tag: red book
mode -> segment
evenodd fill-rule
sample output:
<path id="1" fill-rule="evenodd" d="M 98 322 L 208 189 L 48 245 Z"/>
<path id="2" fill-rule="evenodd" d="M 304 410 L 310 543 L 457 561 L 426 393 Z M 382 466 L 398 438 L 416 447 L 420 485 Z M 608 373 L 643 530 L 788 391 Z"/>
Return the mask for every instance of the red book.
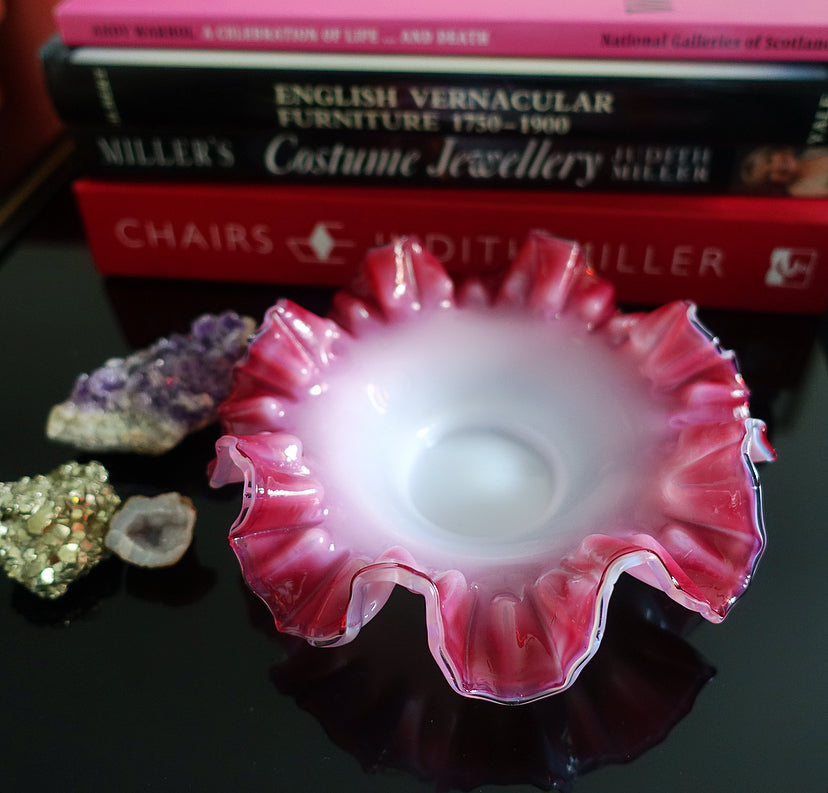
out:
<path id="1" fill-rule="evenodd" d="M 581 242 L 591 267 L 615 285 L 619 303 L 657 304 L 686 298 L 707 307 L 818 314 L 828 308 L 828 202 L 817 199 L 582 194 L 515 191 L 398 189 L 363 187 L 299 187 L 113 182 L 84 179 L 74 184 L 95 266 L 104 275 L 134 276 L 333 286 L 343 285 L 353 276 L 367 249 L 403 234 L 416 235 L 456 276 L 490 272 L 506 265 L 529 230 L 539 229 Z"/>

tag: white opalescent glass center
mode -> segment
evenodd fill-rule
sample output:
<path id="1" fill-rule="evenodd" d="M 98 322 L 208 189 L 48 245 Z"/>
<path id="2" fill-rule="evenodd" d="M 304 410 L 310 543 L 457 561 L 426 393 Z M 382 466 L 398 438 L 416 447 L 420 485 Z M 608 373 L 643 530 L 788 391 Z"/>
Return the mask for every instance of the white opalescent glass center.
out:
<path id="1" fill-rule="evenodd" d="M 640 520 L 641 492 L 652 478 L 654 465 L 670 431 L 664 407 L 652 398 L 646 380 L 606 339 L 589 333 L 580 322 L 565 317 L 546 322 L 505 311 L 468 310 L 437 312 L 420 320 L 389 326 L 344 345 L 316 396 L 286 408 L 286 425 L 303 441 L 306 460 L 325 491 L 327 527 L 369 556 L 397 544 L 434 567 L 468 563 L 500 564 L 509 559 L 532 559 L 576 545 L 587 533 L 612 531 Z"/>
<path id="2" fill-rule="evenodd" d="M 526 441 L 497 430 L 485 428 L 467 428 L 450 432 L 425 448 L 414 462 L 410 476 L 410 497 L 413 504 L 425 518 L 444 530 L 472 537 L 499 537 L 516 536 L 534 528 L 548 511 L 554 499 L 555 477 L 549 462 Z"/>

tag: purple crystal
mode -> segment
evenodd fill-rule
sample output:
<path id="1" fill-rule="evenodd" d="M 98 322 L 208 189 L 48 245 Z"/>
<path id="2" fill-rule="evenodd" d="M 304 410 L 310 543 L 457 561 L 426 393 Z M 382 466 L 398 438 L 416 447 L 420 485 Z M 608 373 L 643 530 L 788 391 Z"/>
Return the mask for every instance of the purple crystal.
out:
<path id="1" fill-rule="evenodd" d="M 187 434 L 216 420 L 218 406 L 228 395 L 232 380 L 232 369 L 247 348 L 247 339 L 254 327 L 253 321 L 230 312 L 217 315 L 204 315 L 194 320 L 189 334 L 173 334 L 125 358 L 113 358 L 92 373 L 79 375 L 68 400 L 52 409 L 47 426 L 47 436 L 92 451 L 140 451 L 154 453 L 166 451 Z"/>

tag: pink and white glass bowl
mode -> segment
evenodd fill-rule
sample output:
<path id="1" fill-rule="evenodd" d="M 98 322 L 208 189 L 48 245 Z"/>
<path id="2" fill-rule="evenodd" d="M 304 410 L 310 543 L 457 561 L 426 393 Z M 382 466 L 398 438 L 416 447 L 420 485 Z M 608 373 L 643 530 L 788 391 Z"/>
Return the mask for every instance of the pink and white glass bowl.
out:
<path id="1" fill-rule="evenodd" d="M 220 411 L 226 434 L 218 442 L 211 483 L 244 482 L 243 508 L 229 535 L 248 583 L 272 611 L 278 629 L 322 646 L 349 642 L 382 607 L 397 583 L 425 597 L 430 651 L 451 685 L 461 694 L 507 703 L 526 702 L 566 689 L 598 648 L 613 586 L 623 571 L 654 586 L 711 621 L 720 622 L 748 584 L 763 547 L 761 497 L 754 462 L 773 459 L 763 423 L 749 416 L 747 390 L 731 355 L 698 323 L 693 305 L 676 301 L 650 313 L 622 314 L 616 309 L 612 287 L 584 266 L 577 244 L 534 232 L 498 284 L 454 283 L 437 260 L 410 238 L 371 251 L 351 288 L 336 294 L 329 318 L 321 318 L 284 299 L 271 309 L 235 373 L 235 387 Z"/>

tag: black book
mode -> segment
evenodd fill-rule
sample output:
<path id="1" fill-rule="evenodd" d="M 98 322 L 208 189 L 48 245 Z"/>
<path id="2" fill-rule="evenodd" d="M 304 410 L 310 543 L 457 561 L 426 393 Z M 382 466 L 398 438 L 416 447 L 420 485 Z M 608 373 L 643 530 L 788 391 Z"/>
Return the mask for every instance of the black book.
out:
<path id="1" fill-rule="evenodd" d="M 787 144 L 795 146 L 821 146 L 828 138 L 828 67 L 816 64 L 493 58 L 352 54 L 79 47 L 72 50 L 53 38 L 42 51 L 47 86 L 58 112 L 68 123 L 113 126 L 266 127 L 276 132 L 361 135 L 367 142 L 394 134 L 480 137 L 543 137 L 555 141 L 601 140 L 630 145 L 673 142 L 695 146 Z"/>

